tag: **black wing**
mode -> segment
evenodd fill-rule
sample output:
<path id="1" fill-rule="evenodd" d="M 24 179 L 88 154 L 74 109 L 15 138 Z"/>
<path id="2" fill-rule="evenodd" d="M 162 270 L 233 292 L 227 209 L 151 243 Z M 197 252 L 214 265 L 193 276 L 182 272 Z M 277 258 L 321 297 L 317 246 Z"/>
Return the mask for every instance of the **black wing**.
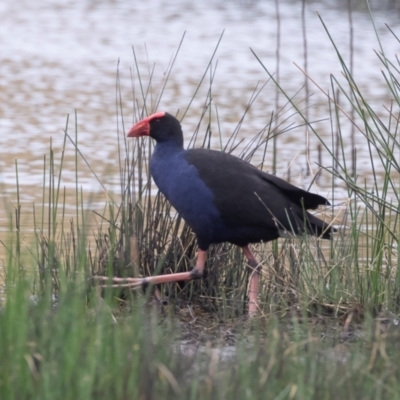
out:
<path id="1" fill-rule="evenodd" d="M 304 230 L 304 209 L 314 209 L 321 205 L 329 204 L 328 200 L 321 196 L 301 189 L 273 175 L 265 173 L 248 163 L 238 158 L 223 152 L 201 149 L 192 149 L 187 151 L 186 157 L 189 163 L 195 166 L 199 172 L 201 178 L 214 194 L 215 203 L 224 222 L 231 226 L 246 226 L 263 227 L 267 229 L 282 229 L 290 231 Z M 309 233 L 320 235 L 327 227 L 322 221 L 307 212 Z M 329 231 L 324 237 L 329 239 Z"/>

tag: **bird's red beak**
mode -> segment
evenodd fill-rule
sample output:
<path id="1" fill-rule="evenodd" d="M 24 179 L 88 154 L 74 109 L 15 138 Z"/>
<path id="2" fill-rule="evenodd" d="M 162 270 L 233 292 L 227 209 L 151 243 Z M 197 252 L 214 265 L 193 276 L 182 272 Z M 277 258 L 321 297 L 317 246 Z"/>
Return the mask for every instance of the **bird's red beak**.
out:
<path id="1" fill-rule="evenodd" d="M 127 135 L 127 137 L 132 137 L 149 136 L 150 132 L 150 125 L 148 120 L 146 119 L 139 122 L 132 127 L 129 131 Z"/>
<path id="2" fill-rule="evenodd" d="M 150 134 L 150 123 L 153 119 L 157 119 L 161 118 L 165 116 L 165 112 L 157 112 L 140 121 L 133 126 L 130 130 L 127 135 L 127 137 L 132 137 L 149 136 Z"/>

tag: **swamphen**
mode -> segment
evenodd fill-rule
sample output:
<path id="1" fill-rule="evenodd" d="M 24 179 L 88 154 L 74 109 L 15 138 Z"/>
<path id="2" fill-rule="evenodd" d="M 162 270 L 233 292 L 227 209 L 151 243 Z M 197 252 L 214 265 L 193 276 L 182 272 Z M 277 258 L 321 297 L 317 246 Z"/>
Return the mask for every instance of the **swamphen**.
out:
<path id="1" fill-rule="evenodd" d="M 249 243 L 267 242 L 289 234 L 299 234 L 306 233 L 329 240 L 334 229 L 305 210 L 315 209 L 320 205 L 329 205 L 328 200 L 321 196 L 300 189 L 273 175 L 263 172 L 245 161 L 227 153 L 205 149 L 184 149 L 182 129 L 179 120 L 165 112 L 157 112 L 134 125 L 128 133 L 128 137 L 150 136 L 157 142 L 150 163 L 151 174 L 159 189 L 189 225 L 196 235 L 199 247 L 196 264 L 193 271 L 141 278 L 129 278 L 130 285 L 135 287 L 202 278 L 207 250 L 211 244 L 229 242 L 242 248 L 252 272 L 250 280 L 248 313 L 252 316 L 257 310 L 257 297 L 261 267 L 248 247 Z"/>

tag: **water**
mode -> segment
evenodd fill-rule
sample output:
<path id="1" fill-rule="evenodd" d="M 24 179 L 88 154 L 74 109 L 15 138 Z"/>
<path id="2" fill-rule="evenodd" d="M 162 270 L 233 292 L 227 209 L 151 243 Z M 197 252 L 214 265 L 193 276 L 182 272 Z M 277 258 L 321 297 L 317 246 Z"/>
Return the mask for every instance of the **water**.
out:
<path id="1" fill-rule="evenodd" d="M 122 134 L 121 120 L 116 117 L 116 77 L 118 64 L 126 130 L 134 120 L 132 108 L 133 97 L 141 102 L 138 79 L 134 79 L 134 95 L 132 91 L 131 73 L 136 76 L 132 46 L 134 48 L 145 85 L 149 80 L 148 70 L 154 68 L 151 97 L 154 104 L 169 63 L 184 34 L 184 40 L 158 109 L 173 113 L 186 109 L 209 62 L 220 36 L 224 32 L 215 60 L 216 73 L 213 85 L 213 103 L 218 109 L 223 138 L 228 138 L 240 119 L 257 83 L 267 81 L 268 76 L 251 52 L 251 47 L 271 72 L 276 71 L 276 51 L 277 35 L 276 10 L 270 1 L 234 2 L 211 0 L 201 2 L 152 0 L 147 2 L 54 0 L 20 1 L 3 0 L 0 4 L 0 141 L 1 154 L 0 167 L 1 196 L 7 204 L 16 200 L 15 159 L 18 163 L 21 200 L 25 207 L 41 202 L 42 192 L 44 154 L 48 154 L 50 138 L 58 161 L 63 140 L 66 116 L 70 115 L 69 133 L 74 136 L 74 113 L 77 112 L 78 137 L 80 150 L 104 185 L 113 192 L 118 188 L 118 164 L 117 129 Z M 330 73 L 340 78 L 341 68 L 316 12 L 320 13 L 345 58 L 349 57 L 349 27 L 346 12 L 316 2 L 307 6 L 306 21 L 308 44 L 308 74 L 327 91 Z M 379 61 L 374 53 L 379 47 L 368 14 L 354 12 L 354 75 L 367 97 L 375 104 L 388 104 L 390 96 L 385 88 Z M 304 65 L 300 3 L 280 1 L 280 83 L 292 95 L 304 84 L 304 76 L 294 64 Z M 288 165 L 292 164 L 292 182 L 306 187 L 309 180 L 302 180 L 306 165 L 304 159 L 304 128 L 297 128 L 279 137 L 278 175 L 285 177 Z M 253 105 L 238 135 L 245 143 L 267 124 L 275 107 L 276 88 L 270 81 Z M 396 16 L 382 13 L 375 15 L 375 22 L 386 52 L 391 57 L 399 48 L 399 44 L 384 26 L 385 22 L 395 28 Z M 209 75 L 183 122 L 188 138 L 194 130 L 209 87 Z M 104 190 L 80 158 L 79 163 L 79 184 L 86 193 L 98 193 L 97 199 L 105 198 Z M 61 185 L 73 190 L 75 181 L 75 148 L 68 142 Z M 329 116 L 326 99 L 319 89 L 311 85 L 312 96 L 310 115 L 314 120 L 325 119 Z M 363 153 L 364 140 L 360 134 L 356 140 L 359 147 L 359 172 L 367 177 L 370 173 L 367 153 Z M 330 135 L 329 120 L 315 125 L 323 135 Z M 317 140 L 311 139 L 311 160 L 317 161 Z M 320 193 L 329 196 L 329 190 L 322 181 Z M 6 221 L 4 206 L 0 219 Z M 219 140 L 214 140 L 213 147 L 218 148 Z M 219 130 L 216 120 L 212 131 Z M 282 107 L 285 102 L 282 95 L 279 101 Z"/>

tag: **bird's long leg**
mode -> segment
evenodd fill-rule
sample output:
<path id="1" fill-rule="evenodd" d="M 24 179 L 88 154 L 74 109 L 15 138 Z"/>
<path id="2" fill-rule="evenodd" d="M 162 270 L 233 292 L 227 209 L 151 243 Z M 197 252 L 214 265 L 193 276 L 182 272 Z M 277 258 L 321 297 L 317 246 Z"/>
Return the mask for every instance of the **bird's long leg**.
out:
<path id="1" fill-rule="evenodd" d="M 255 257 L 252 253 L 248 246 L 244 246 L 242 249 L 248 261 L 251 272 L 249 290 L 249 301 L 248 312 L 249 316 L 254 316 L 258 310 L 257 295 L 258 297 L 260 276 L 261 264 L 258 263 Z"/>
<path id="2" fill-rule="evenodd" d="M 133 289 L 140 288 L 144 289 L 149 285 L 154 285 L 173 282 L 184 281 L 201 278 L 203 274 L 206 257 L 207 252 L 199 249 L 195 266 L 193 270 L 188 272 L 152 276 L 143 278 L 117 278 L 119 277 L 110 278 L 103 276 L 94 276 L 93 279 L 102 281 L 104 282 L 103 287 L 128 287 Z"/>

